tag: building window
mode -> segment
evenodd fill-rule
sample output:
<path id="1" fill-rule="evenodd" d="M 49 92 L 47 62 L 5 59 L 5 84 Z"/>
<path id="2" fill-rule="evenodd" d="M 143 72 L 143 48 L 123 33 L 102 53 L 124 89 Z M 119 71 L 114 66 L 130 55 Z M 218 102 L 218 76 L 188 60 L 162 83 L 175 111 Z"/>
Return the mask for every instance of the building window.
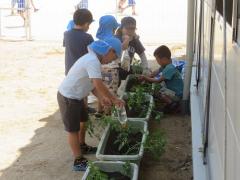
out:
<path id="1" fill-rule="evenodd" d="M 233 5 L 233 0 L 227 0 L 226 3 L 226 20 L 229 25 L 232 25 L 232 19 Z"/>
<path id="2" fill-rule="evenodd" d="M 223 0 L 216 0 L 216 9 L 221 15 L 222 17 L 223 15 Z"/>
<path id="3" fill-rule="evenodd" d="M 234 15 L 233 36 L 233 40 L 239 44 L 240 46 L 240 0 L 236 0 L 234 4 L 235 9 L 233 10 L 235 11 Z"/>
<path id="4" fill-rule="evenodd" d="M 240 0 L 238 0 L 237 13 L 237 27 L 236 25 L 237 33 L 237 41 L 239 45 L 240 43 Z"/>

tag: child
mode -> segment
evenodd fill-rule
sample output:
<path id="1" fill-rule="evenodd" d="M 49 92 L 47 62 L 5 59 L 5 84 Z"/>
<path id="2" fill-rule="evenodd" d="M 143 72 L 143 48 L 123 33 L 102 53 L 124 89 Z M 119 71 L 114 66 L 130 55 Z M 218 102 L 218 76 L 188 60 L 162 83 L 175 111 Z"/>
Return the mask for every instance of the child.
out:
<path id="1" fill-rule="evenodd" d="M 26 4 L 25 0 L 17 0 L 18 6 L 18 12 L 24 21 L 24 27 L 26 24 L 26 11 L 25 11 L 27 7 L 26 8 Z M 33 0 L 30 1 L 30 2 L 33 8 L 34 8 L 34 12 L 37 12 L 39 9 L 36 8 L 33 2 Z"/>
<path id="2" fill-rule="evenodd" d="M 102 75 L 104 84 L 106 85 L 112 94 L 117 95 L 117 92 L 119 80 L 118 68 L 119 66 L 117 61 L 115 61 L 113 62 L 102 66 Z M 97 31 L 96 37 L 101 40 L 103 40 L 107 38 L 114 37 L 115 32 L 118 27 L 120 26 L 114 16 L 110 15 L 105 15 L 101 17 L 99 21 L 99 27 Z M 99 102 L 98 104 L 98 113 L 96 113 L 96 116 L 99 117 L 103 112 L 103 108 Z"/>
<path id="3" fill-rule="evenodd" d="M 88 9 L 88 0 L 82 0 L 75 6 L 75 10 L 82 9 Z M 68 30 L 70 30 L 74 28 L 75 24 L 73 20 L 71 20 L 68 22 L 67 29 Z"/>
<path id="4" fill-rule="evenodd" d="M 77 9 L 74 14 L 73 17 L 73 26 L 70 30 L 65 32 L 64 35 L 63 46 L 65 46 L 65 74 L 66 76 L 68 72 L 72 66 L 79 58 L 87 53 L 88 53 L 87 46 L 93 42 L 93 38 L 90 34 L 86 33 L 89 29 L 89 27 L 93 20 L 93 17 L 90 11 L 86 9 Z M 95 109 L 88 107 L 88 111 L 91 113 L 96 113 Z M 84 101 L 87 108 L 87 106 L 88 98 L 86 97 Z"/>
<path id="5" fill-rule="evenodd" d="M 129 7 L 132 7 L 132 15 L 136 15 L 135 8 L 136 4 L 135 0 L 128 0 L 128 5 L 125 7 L 123 7 L 123 6 L 126 1 L 127 0 L 120 0 L 118 4 L 118 9 L 119 9 L 121 13 L 126 9 Z"/>
<path id="6" fill-rule="evenodd" d="M 126 51 L 129 57 L 129 60 L 127 60 L 130 66 L 135 53 L 137 53 L 139 56 L 141 60 L 141 65 L 143 69 L 143 73 L 146 74 L 148 71 L 148 64 L 147 59 L 145 53 L 145 49 L 142 44 L 139 38 L 136 34 L 136 20 L 132 17 L 124 17 L 121 21 L 121 25 L 119 29 L 117 31 L 116 36 L 124 43 L 122 44 L 123 50 L 126 49 Z M 126 69 L 120 68 L 119 71 L 120 80 L 125 80 L 127 76 L 128 75 L 132 73 L 131 71 L 131 67 L 130 67 Z M 129 39 L 126 41 L 124 41 L 124 39 Z"/>
<path id="7" fill-rule="evenodd" d="M 106 64 L 111 62 L 121 56 L 121 42 L 116 38 L 109 38 L 104 41 L 95 41 L 89 45 L 89 52 L 85 55 L 78 59 L 69 72 L 60 86 L 57 97 L 60 111 L 65 128 L 68 133 L 68 141 L 71 148 L 73 154 L 75 158 L 73 166 L 74 170 L 79 171 L 85 171 L 87 166 L 87 160 L 83 157 L 82 153 L 88 151 L 89 146 L 85 144 L 85 124 L 88 118 L 88 114 L 85 106 L 83 100 L 88 94 L 88 93 L 92 92 L 104 106 L 109 106 L 115 105 L 120 107 L 124 106 L 124 101 L 118 99 L 110 93 L 102 81 L 101 70 L 101 64 Z"/>
<path id="8" fill-rule="evenodd" d="M 76 6 L 75 5 L 76 9 L 88 9 L 88 0 L 80 0 L 80 1 Z"/>
<path id="9" fill-rule="evenodd" d="M 163 45 L 159 47 L 154 51 L 154 55 L 157 61 L 157 62 L 161 67 L 160 69 L 154 72 L 149 76 L 146 76 L 142 75 L 138 78 L 141 80 L 144 80 L 148 82 L 156 83 L 165 82 L 166 87 L 163 87 L 160 91 L 160 96 L 167 105 L 164 109 L 167 111 L 175 110 L 173 109 L 176 108 L 177 102 L 182 98 L 183 88 L 183 81 L 180 73 L 175 67 L 172 63 L 171 57 L 171 53 L 168 47 Z"/>
<path id="10" fill-rule="evenodd" d="M 68 72 L 72 66 L 79 58 L 87 53 L 88 53 L 87 46 L 93 42 L 93 38 L 90 34 L 86 33 L 89 29 L 90 24 L 92 23 L 93 19 L 92 15 L 90 11 L 86 9 L 80 9 L 76 10 L 73 16 L 73 20 L 75 24 L 73 29 L 70 30 L 65 32 L 64 35 L 63 45 L 65 48 L 65 74 L 66 76 Z"/>

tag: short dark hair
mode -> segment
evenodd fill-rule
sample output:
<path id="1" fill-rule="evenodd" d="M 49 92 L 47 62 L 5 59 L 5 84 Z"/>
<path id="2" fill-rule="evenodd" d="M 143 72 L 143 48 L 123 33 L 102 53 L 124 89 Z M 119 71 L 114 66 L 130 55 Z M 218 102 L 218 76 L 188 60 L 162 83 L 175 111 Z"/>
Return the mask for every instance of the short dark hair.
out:
<path id="1" fill-rule="evenodd" d="M 81 25 L 79 26 L 86 24 L 84 23 L 89 23 L 89 24 L 93 21 L 93 17 L 91 12 L 87 9 L 77 9 L 74 13 L 73 18 L 73 22 L 74 20 L 75 25 Z"/>
<path id="2" fill-rule="evenodd" d="M 171 52 L 169 48 L 167 46 L 163 45 L 159 47 L 154 51 L 154 56 L 160 58 L 164 58 L 164 57 L 168 59 L 171 59 Z"/>

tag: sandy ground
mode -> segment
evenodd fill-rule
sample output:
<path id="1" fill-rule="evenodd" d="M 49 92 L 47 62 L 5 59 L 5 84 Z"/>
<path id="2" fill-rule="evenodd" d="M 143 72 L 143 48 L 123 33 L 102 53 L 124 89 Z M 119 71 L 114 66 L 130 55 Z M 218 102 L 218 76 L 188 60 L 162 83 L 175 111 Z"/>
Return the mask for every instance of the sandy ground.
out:
<path id="1" fill-rule="evenodd" d="M 0 62 L 1 66 L 0 75 L 0 97 L 1 101 L 0 116 L 0 150 L 1 154 L 0 167 L 0 179 L 79 179 L 83 173 L 75 173 L 71 171 L 72 159 L 71 154 L 66 141 L 66 134 L 63 130 L 62 123 L 58 111 L 56 99 L 56 94 L 57 88 L 63 78 L 64 71 L 63 56 L 63 50 L 60 43 L 26 42 L 0 42 Z"/>
<path id="2" fill-rule="evenodd" d="M 72 161 L 72 156 L 66 140 L 66 134 L 63 129 L 63 127 L 59 113 L 56 98 L 57 89 L 64 76 L 64 50 L 60 41 L 56 42 L 32 41 L 20 41 L 16 42 L 0 41 L 0 100 L 0 175 L 0 180 L 14 180 L 19 179 L 30 180 L 34 179 L 36 180 L 49 179 L 53 180 L 66 179 L 80 179 L 83 173 L 75 172 L 71 171 Z M 182 45 L 171 45 L 172 49 L 174 50 L 174 54 L 180 54 L 184 52 Z M 97 145 L 98 141 L 95 139 L 87 137 L 87 142 L 92 145 Z M 147 51 L 150 55 L 154 47 L 148 47 Z M 90 160 L 94 160 L 96 156 L 87 156 Z"/>
<path id="3" fill-rule="evenodd" d="M 6 39 L 12 41 L 6 41 L 0 40 L 0 158 L 0 180 L 33 179 L 39 180 L 46 179 L 56 180 L 63 179 L 80 179 L 83 173 L 76 173 L 71 170 L 72 162 L 72 158 L 70 150 L 66 141 L 66 134 L 63 130 L 63 126 L 59 114 L 56 98 L 57 89 L 64 76 L 64 50 L 62 47 L 62 37 L 67 23 L 72 16 L 74 5 L 78 0 L 64 0 L 60 1 L 54 0 L 43 0 L 39 1 L 35 0 L 35 4 L 40 9 L 36 14 L 31 11 L 32 25 L 32 34 L 34 41 L 15 41 L 16 39 L 21 40 L 25 39 L 22 19 L 18 16 L 9 16 L 10 11 L 5 10 L 1 11 L 1 39 Z M 184 59 L 185 50 L 184 45 L 186 37 L 186 0 L 182 1 L 174 0 L 167 0 L 155 1 L 151 0 L 147 2 L 141 1 L 137 1 L 137 12 L 138 32 L 145 45 L 162 44 L 158 42 L 178 42 L 178 44 L 168 44 L 173 51 L 173 55 Z M 116 13 L 115 8 L 115 1 L 109 0 L 100 1 L 96 0 L 89 0 L 89 8 L 93 13 L 95 21 L 91 26 L 89 33 L 94 35 L 98 26 L 98 21 L 99 17 L 105 14 L 109 14 L 116 15 L 118 21 L 124 16 Z M 156 46 L 146 46 L 146 52 L 149 59 L 153 59 L 152 54 Z M 154 174 L 159 167 L 158 164 L 153 170 L 145 169 L 146 175 L 141 176 L 148 180 L 147 173 Z M 177 126 L 166 124 L 166 127 L 185 128 L 184 122 L 184 117 Z M 10 0 L 1 0 L 0 7 L 10 7 Z M 87 142 L 92 145 L 97 145 L 98 140 L 87 137 Z M 168 177 L 167 173 L 174 174 L 169 169 L 165 169 L 165 176 Z M 132 10 L 129 8 L 123 15 L 130 15 Z M 161 178 L 157 176 L 148 176 L 156 179 Z M 88 156 L 88 158 L 94 160 L 95 156 Z M 173 139 L 172 146 L 176 145 Z M 179 174 L 175 173 L 177 180 Z M 186 179 L 191 176 L 185 175 Z M 185 142 L 183 138 L 180 142 Z"/>

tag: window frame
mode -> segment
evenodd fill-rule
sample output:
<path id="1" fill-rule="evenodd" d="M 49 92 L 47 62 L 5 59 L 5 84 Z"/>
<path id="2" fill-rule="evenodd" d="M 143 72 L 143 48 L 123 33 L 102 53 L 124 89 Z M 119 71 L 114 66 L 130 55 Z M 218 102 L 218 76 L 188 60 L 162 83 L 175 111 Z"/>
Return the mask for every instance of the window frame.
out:
<path id="1" fill-rule="evenodd" d="M 239 45 L 240 45 L 240 0 L 234 0 L 233 5 L 233 41 Z"/>

